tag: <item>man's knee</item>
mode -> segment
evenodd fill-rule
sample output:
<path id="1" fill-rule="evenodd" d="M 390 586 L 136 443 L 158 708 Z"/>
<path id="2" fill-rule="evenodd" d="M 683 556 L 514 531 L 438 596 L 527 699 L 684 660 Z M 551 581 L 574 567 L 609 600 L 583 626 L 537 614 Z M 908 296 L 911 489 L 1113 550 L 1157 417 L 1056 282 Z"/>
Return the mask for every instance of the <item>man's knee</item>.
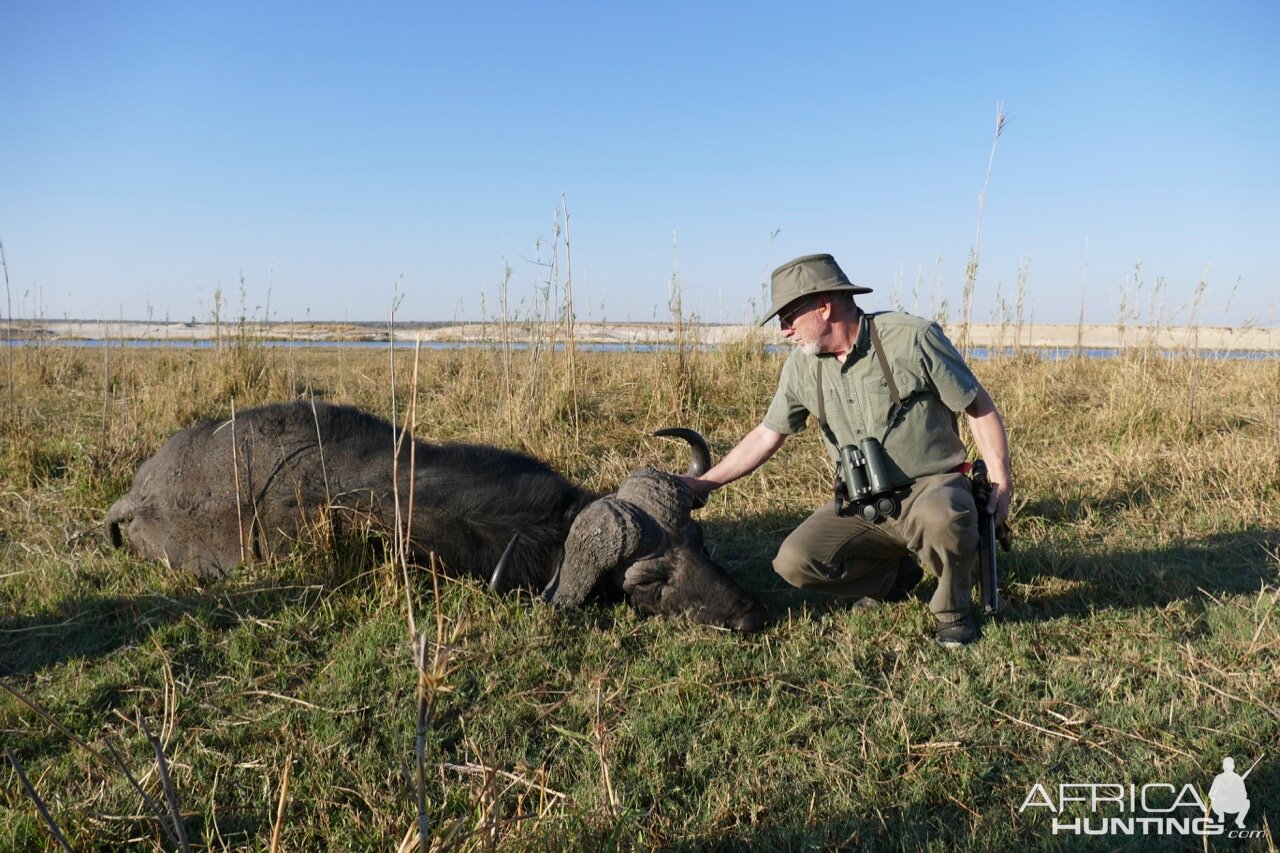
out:
<path id="1" fill-rule="evenodd" d="M 963 558 L 976 555 L 979 542 L 979 535 L 976 506 L 967 489 L 957 488 L 933 489 L 920 496 L 911 509 L 913 523 L 924 546 L 957 555 Z"/>
<path id="2" fill-rule="evenodd" d="M 788 537 L 781 545 L 773 561 L 774 571 L 788 583 L 794 587 L 805 588 L 817 581 L 825 579 L 813 556 L 796 537 Z"/>

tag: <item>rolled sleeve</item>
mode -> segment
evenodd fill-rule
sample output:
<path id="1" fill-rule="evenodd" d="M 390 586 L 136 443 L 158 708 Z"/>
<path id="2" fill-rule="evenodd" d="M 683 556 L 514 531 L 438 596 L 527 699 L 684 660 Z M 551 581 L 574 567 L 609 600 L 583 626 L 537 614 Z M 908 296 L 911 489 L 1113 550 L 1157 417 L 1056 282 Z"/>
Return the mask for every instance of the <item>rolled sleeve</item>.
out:
<path id="1" fill-rule="evenodd" d="M 801 398 L 800 378 L 797 373 L 797 353 L 793 353 L 786 361 L 782 370 L 778 388 L 763 420 L 763 425 L 780 434 L 789 435 L 801 432 L 806 426 L 810 411 Z"/>
<path id="2" fill-rule="evenodd" d="M 931 323 L 920 336 L 919 343 L 923 368 L 942 403 L 953 412 L 961 413 L 974 401 L 980 386 L 978 380 L 955 347 L 937 323 Z"/>

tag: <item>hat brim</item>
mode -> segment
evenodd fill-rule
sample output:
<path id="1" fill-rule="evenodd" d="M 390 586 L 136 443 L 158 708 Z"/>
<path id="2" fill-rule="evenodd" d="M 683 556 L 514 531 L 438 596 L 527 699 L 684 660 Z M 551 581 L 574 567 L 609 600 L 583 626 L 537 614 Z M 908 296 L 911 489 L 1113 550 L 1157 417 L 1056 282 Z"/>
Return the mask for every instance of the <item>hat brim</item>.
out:
<path id="1" fill-rule="evenodd" d="M 874 292 L 872 288 L 856 285 L 846 284 L 820 288 L 780 301 L 775 301 L 768 312 L 758 325 L 762 327 L 766 325 L 778 314 L 791 304 L 818 295 L 828 293 L 845 292 L 856 295 Z"/>

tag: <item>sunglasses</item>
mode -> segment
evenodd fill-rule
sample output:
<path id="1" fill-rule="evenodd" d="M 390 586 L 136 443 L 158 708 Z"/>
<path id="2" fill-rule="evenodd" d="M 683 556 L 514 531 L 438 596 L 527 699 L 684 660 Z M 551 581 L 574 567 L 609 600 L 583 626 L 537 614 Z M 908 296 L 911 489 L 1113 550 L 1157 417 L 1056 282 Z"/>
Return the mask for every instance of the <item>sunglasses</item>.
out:
<path id="1" fill-rule="evenodd" d="M 816 297 L 810 297 L 803 300 L 789 309 L 779 313 L 778 318 L 782 328 L 789 328 L 800 315 L 806 312 L 814 301 Z"/>

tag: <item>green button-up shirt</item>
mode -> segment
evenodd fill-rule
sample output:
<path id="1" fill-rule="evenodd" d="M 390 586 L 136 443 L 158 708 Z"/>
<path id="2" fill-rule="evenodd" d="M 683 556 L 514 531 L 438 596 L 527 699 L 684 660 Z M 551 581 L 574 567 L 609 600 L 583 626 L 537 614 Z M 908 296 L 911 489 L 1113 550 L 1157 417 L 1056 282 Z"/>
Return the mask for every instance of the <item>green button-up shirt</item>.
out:
<path id="1" fill-rule="evenodd" d="M 843 364 L 831 355 L 811 356 L 795 349 L 784 364 L 777 392 L 765 416 L 763 425 L 785 435 L 804 430 L 809 415 L 818 413 L 817 396 L 820 375 L 827 423 L 840 444 L 855 444 L 868 435 L 880 439 L 897 472 L 912 479 L 947 472 L 964 462 L 968 453 L 957 431 L 956 416 L 974 400 L 980 386 L 976 378 L 938 324 L 896 311 L 872 315 L 903 404 L 889 423 L 893 402 L 884 373 L 873 349 L 866 321 L 861 323 L 857 343 Z M 834 462 L 839 451 L 827 437 L 824 441 Z"/>

